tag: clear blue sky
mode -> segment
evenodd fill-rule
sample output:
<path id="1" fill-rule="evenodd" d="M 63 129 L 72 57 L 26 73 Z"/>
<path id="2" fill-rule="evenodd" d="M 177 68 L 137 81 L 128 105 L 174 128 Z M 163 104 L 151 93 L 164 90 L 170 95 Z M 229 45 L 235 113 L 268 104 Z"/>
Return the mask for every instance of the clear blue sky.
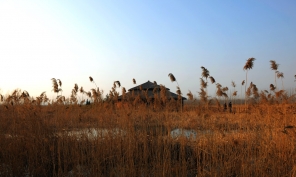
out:
<path id="1" fill-rule="evenodd" d="M 254 68 L 249 71 L 248 80 L 253 82 L 260 90 L 269 89 L 269 84 L 274 83 L 274 72 L 270 68 L 269 60 L 274 60 L 281 65 L 278 70 L 284 73 L 284 80 L 285 88 L 295 88 L 294 76 L 296 72 L 296 1 L 290 0 L 244 0 L 240 1 L 220 0 L 180 1 L 164 0 L 86 1 L 70 0 L 60 1 L 0 1 L 0 92 L 5 95 L 17 88 L 28 91 L 31 95 L 36 96 L 45 91 L 49 97 L 53 96 L 51 78 L 61 79 L 63 83 L 63 94 L 68 97 L 75 83 L 82 87 L 87 91 L 94 87 L 87 77 L 92 76 L 99 87 L 107 93 L 111 88 L 115 80 L 119 80 L 124 87 L 129 88 L 133 87 L 132 78 L 136 79 L 138 85 L 147 81 L 154 81 L 176 91 L 176 83 L 171 83 L 168 74 L 173 72 L 185 97 L 189 89 L 197 96 L 200 89 L 201 66 L 206 67 L 219 84 L 231 88 L 231 81 L 235 81 L 239 92 L 241 83 L 245 78 L 243 67 L 248 58 L 255 57 Z M 213 95 L 215 86 L 210 84 L 208 91 Z M 281 79 L 277 84 L 281 87 Z"/>

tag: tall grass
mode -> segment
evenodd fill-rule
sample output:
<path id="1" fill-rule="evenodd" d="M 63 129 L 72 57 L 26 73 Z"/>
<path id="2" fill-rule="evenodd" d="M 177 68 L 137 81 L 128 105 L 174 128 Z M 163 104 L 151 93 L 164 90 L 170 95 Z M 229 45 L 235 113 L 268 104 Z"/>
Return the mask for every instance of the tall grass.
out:
<path id="1" fill-rule="evenodd" d="M 268 98 L 266 103 L 256 103 L 249 107 L 247 114 L 239 105 L 233 109 L 235 113 L 219 112 L 217 106 L 210 104 L 207 109 L 201 104 L 185 104 L 182 113 L 171 110 L 176 101 L 169 102 L 158 109 L 152 109 L 143 102 L 126 102 L 125 107 L 114 107 L 112 102 L 106 102 L 84 106 L 78 104 L 66 105 L 60 104 L 56 101 L 46 107 L 31 101 L 24 104 L 25 96 L 21 91 L 16 91 L 14 98 L 6 99 L 5 103 L 0 106 L 0 176 L 152 176 L 290 176 L 295 174 L 296 139 L 294 126 L 296 125 L 295 112 L 296 105 L 293 99 L 289 100 L 285 103 L 272 103 Z M 170 131 L 176 128 L 189 129 L 197 132 L 197 139 L 188 139 L 184 137 L 174 138 L 170 136 Z M 110 131 L 101 135 L 91 136 L 93 129 Z M 74 135 L 69 132 L 87 129 L 83 132 Z M 118 130 L 123 133 L 114 134 L 111 130 Z"/>
<path id="2" fill-rule="evenodd" d="M 140 89 L 140 95 L 126 93 L 126 89 L 116 80 L 106 99 L 102 97 L 103 91 L 99 90 L 92 77 L 88 78 L 96 85 L 89 92 L 75 84 L 70 98 L 57 94 L 62 91 L 60 80 L 52 79 L 53 90 L 57 95 L 57 99 L 49 100 L 44 92 L 34 99 L 28 92 L 17 89 L 7 96 L 0 95 L 0 176 L 122 176 L 252 176 L 296 176 L 296 102 L 295 95 L 288 95 L 285 90 L 277 91 L 274 85 L 270 84 L 270 91 L 260 91 L 252 81 L 245 93 L 247 102 L 243 105 L 233 99 L 233 107 L 231 112 L 220 109 L 222 103 L 226 103 L 228 87 L 216 83 L 216 98 L 210 98 L 206 92 L 208 76 L 212 84 L 216 82 L 207 69 L 203 67 L 203 71 L 201 80 L 200 100 L 195 100 L 190 90 L 187 95 L 191 101 L 180 106 L 180 100 L 169 99 L 166 88 L 162 85 L 153 89 L 154 98 L 147 98 L 147 90 Z M 85 94 L 91 101 L 91 105 L 85 105 L 83 101 L 78 102 L 77 93 Z M 194 133 L 189 136 L 172 136 L 172 132 L 181 132 L 186 130 Z M 254 58 L 250 58 L 243 69 L 247 70 L 252 69 Z M 122 99 L 119 103 L 116 87 L 122 87 Z M 231 85 L 234 87 L 233 98 L 237 93 L 234 80 Z M 177 81 L 173 75 L 169 74 L 171 81 Z M 180 87 L 176 93 L 181 97 Z M 245 82 L 243 80 L 241 90 Z M 225 100 L 219 100 L 223 96 Z"/>

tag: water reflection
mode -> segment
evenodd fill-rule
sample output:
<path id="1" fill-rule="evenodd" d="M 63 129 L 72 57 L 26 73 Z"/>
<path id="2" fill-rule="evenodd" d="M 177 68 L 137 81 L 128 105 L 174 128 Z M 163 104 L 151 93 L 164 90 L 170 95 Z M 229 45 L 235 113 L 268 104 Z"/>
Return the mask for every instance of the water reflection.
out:
<path id="1" fill-rule="evenodd" d="M 207 130 L 197 131 L 193 129 L 187 129 L 177 128 L 175 129 L 170 132 L 170 136 L 173 138 L 177 138 L 184 137 L 191 140 L 195 140 L 200 137 L 204 135 L 208 135 L 213 133 L 212 132 L 211 130 Z"/>
<path id="2" fill-rule="evenodd" d="M 126 133 L 124 130 L 117 128 L 110 129 L 102 128 L 87 128 L 83 129 L 75 130 L 59 132 L 58 135 L 59 136 L 63 137 L 67 136 L 70 137 L 74 137 L 78 139 L 86 138 L 90 140 L 107 137 L 107 136 L 111 137 L 122 136 L 126 135 Z"/>

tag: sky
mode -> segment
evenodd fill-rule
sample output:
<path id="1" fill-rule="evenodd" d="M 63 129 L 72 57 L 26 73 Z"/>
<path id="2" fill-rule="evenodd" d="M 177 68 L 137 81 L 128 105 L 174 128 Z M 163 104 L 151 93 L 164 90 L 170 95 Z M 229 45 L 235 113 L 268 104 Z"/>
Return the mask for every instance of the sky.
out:
<path id="1" fill-rule="evenodd" d="M 207 68 L 218 83 L 233 90 L 230 82 L 235 81 L 238 95 L 241 91 L 241 82 L 246 79 L 246 73 L 243 69 L 247 59 L 251 57 L 256 58 L 253 69 L 248 71 L 248 84 L 252 81 L 260 90 L 269 89 L 269 85 L 274 83 L 274 71 L 270 69 L 270 60 L 274 60 L 280 64 L 278 70 L 284 73 L 283 80 L 277 80 L 278 88 L 282 88 L 282 81 L 285 89 L 295 90 L 296 84 L 294 76 L 296 72 L 296 1 L 290 0 L 244 0 L 240 1 L 226 0 L 187 0 L 183 1 L 167 0 L 111 0 L 87 1 L 69 0 L 59 1 L 55 0 L 47 1 L 30 0 L 24 1 L 0 1 L 0 94 L 8 94 L 17 88 L 28 91 L 32 96 L 39 96 L 44 90 L 51 99 L 55 95 L 52 90 L 52 78 L 60 79 L 62 83 L 63 95 L 69 96 L 75 83 L 86 91 L 96 86 L 88 80 L 90 75 L 98 86 L 106 95 L 113 85 L 113 81 L 120 81 L 122 86 L 128 89 L 135 86 L 132 81 L 134 77 L 139 85 L 150 80 L 164 85 L 175 92 L 177 83 L 169 81 L 168 73 L 175 75 L 184 97 L 190 91 L 197 97 L 200 90 L 201 66 Z M 215 85 L 209 83 L 209 95 L 215 96 Z"/>

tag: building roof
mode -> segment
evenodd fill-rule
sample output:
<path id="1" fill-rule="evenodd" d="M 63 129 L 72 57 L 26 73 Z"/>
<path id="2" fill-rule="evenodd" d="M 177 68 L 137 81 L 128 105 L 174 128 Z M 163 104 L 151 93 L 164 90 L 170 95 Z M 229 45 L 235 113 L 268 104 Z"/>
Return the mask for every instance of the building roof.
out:
<path id="1" fill-rule="evenodd" d="M 151 82 L 148 79 L 148 81 L 144 83 L 129 89 L 127 90 L 130 91 L 126 93 L 126 95 L 127 97 L 131 95 L 133 93 L 135 95 L 137 95 L 146 92 L 149 98 L 154 98 L 155 94 L 153 92 L 154 88 L 156 88 L 159 90 L 157 91 L 159 94 L 160 90 L 160 85 L 155 84 Z M 170 99 L 168 98 L 178 99 L 178 95 L 169 91 L 171 89 L 167 88 L 166 87 L 167 93 L 167 98 Z M 188 100 L 184 97 L 182 97 L 182 100 Z M 119 100 L 121 100 L 122 96 L 123 95 L 119 96 Z"/>
<path id="2" fill-rule="evenodd" d="M 132 90 L 136 91 L 137 90 L 141 90 L 140 88 L 141 86 L 143 90 L 148 90 L 146 89 L 151 90 L 153 90 L 156 86 L 156 88 L 160 88 L 160 85 L 155 84 L 151 82 L 148 80 L 148 81 L 144 83 L 129 89 L 127 90 L 130 91 L 134 91 Z M 167 90 L 171 90 L 169 89 L 167 88 Z"/>

